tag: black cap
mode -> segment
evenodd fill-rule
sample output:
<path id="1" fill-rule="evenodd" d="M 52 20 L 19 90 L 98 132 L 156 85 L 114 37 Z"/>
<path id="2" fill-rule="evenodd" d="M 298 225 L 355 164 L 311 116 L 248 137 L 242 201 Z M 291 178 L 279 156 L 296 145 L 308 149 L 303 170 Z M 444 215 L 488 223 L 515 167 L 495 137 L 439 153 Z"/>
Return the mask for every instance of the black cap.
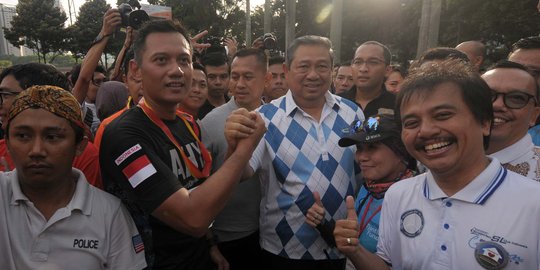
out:
<path id="1" fill-rule="evenodd" d="M 391 137 L 395 138 L 400 139 L 400 129 L 393 116 L 383 115 L 375 115 L 362 122 L 354 123 L 351 129 L 351 134 L 339 140 L 338 144 L 342 147 L 346 147 L 360 143 L 367 143 L 378 142 Z"/>

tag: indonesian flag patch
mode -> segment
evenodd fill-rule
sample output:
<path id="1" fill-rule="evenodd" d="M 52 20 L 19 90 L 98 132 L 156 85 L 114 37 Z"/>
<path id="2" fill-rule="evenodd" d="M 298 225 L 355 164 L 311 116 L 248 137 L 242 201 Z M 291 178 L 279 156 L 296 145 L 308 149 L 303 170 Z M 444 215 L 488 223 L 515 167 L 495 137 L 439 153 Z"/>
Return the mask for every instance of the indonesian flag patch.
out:
<path id="1" fill-rule="evenodd" d="M 151 176 L 157 172 L 155 168 L 150 161 L 146 155 L 142 155 L 128 165 L 122 170 L 123 174 L 127 177 L 129 182 L 133 188 L 137 187 L 141 183 Z"/>

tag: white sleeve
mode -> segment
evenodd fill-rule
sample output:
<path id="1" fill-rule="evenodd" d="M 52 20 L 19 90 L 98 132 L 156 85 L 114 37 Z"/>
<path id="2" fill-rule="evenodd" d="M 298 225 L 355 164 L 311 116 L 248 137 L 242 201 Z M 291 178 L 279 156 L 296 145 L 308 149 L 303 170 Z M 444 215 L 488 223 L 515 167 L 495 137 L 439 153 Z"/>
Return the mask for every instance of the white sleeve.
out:
<path id="1" fill-rule="evenodd" d="M 131 270 L 142 269 L 146 267 L 144 247 L 141 236 L 138 231 L 130 215 L 123 205 L 120 204 L 112 220 L 111 225 L 110 253 L 108 255 L 107 264 L 109 269 L 122 269 Z"/>
<path id="2" fill-rule="evenodd" d="M 253 153 L 251 158 L 249 162 L 249 165 L 255 173 L 262 165 L 262 159 L 264 155 L 265 147 L 266 146 L 264 136 L 263 136 Z"/>
<path id="3" fill-rule="evenodd" d="M 394 220 L 396 220 L 392 216 L 392 208 L 396 208 L 391 206 L 391 198 L 390 201 L 386 193 L 386 195 L 383 204 L 380 217 L 378 233 L 379 233 L 379 239 L 378 239 L 376 255 L 377 255 L 387 263 L 391 265 L 391 249 L 394 233 L 397 228 L 393 228 L 395 223 Z"/>

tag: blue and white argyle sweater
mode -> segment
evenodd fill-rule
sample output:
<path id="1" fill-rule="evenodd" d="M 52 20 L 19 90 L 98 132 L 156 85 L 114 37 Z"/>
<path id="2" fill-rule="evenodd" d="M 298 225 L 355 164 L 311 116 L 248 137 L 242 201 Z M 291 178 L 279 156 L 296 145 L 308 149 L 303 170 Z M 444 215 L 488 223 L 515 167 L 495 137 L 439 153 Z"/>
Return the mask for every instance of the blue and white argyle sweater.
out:
<path id="1" fill-rule="evenodd" d="M 330 248 L 322 238 L 317 230 L 307 225 L 305 215 L 314 202 L 312 191 L 318 191 L 326 210 L 326 220 L 337 220 L 346 218 L 346 207 L 344 199 L 347 195 L 353 195 L 355 184 L 354 160 L 355 156 L 355 147 L 341 148 L 337 141 L 348 134 L 351 123 L 365 119 L 361 109 L 352 102 L 326 92 L 326 100 L 319 123 L 296 105 L 289 90 L 286 95 L 262 106 L 258 109 L 266 123 L 267 131 L 250 160 L 250 165 L 254 170 L 262 169 L 262 196 L 260 218 L 260 228 L 261 246 L 264 250 L 283 257 L 293 259 L 321 260 L 326 259 L 336 259 L 344 257 L 334 248 Z"/>

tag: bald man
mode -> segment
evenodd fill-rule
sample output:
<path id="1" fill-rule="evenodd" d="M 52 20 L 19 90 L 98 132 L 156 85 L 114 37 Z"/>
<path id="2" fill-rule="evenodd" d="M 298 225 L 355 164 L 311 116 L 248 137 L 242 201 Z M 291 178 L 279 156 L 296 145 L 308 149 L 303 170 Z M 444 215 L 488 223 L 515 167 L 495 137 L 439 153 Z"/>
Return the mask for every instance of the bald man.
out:
<path id="1" fill-rule="evenodd" d="M 455 48 L 460 51 L 466 54 L 476 71 L 479 72 L 484 60 L 485 56 L 485 46 L 482 42 L 478 41 L 466 41 L 457 45 Z"/>

